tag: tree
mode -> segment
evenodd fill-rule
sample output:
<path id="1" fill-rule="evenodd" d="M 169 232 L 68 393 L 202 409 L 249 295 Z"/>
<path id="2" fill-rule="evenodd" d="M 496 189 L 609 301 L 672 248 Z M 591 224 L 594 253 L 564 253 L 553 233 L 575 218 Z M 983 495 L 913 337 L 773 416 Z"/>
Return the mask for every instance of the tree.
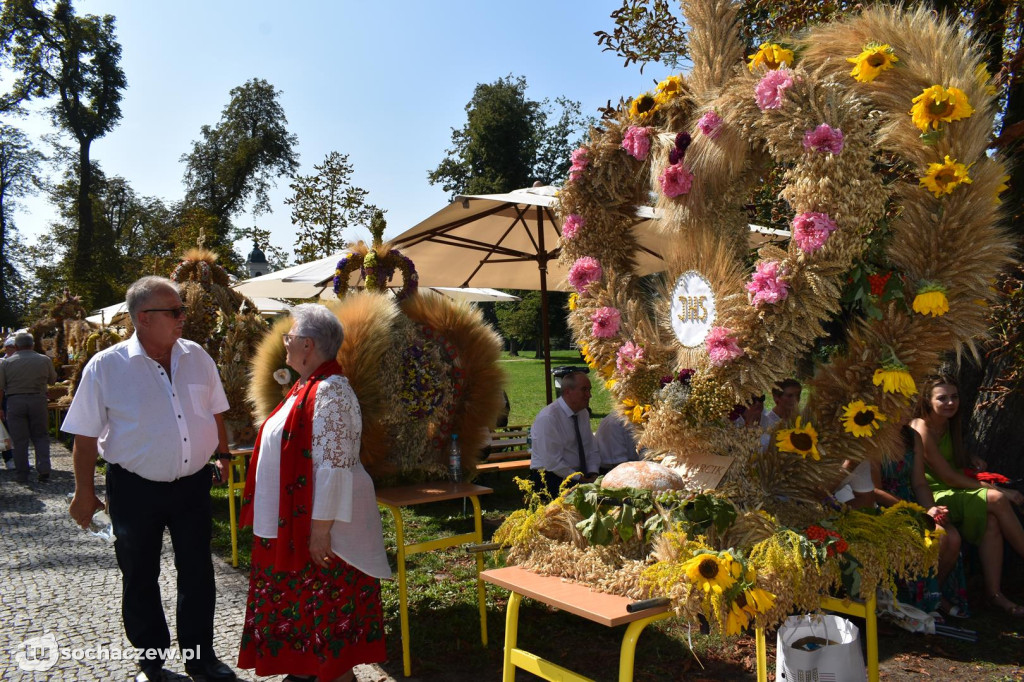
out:
<path id="1" fill-rule="evenodd" d="M 432 184 L 439 184 L 453 195 L 499 193 L 530 186 L 536 179 L 548 185 L 559 182 L 566 176 L 570 163 L 570 153 L 590 121 L 581 116 L 579 103 L 562 98 L 556 100 L 559 109 L 557 121 L 549 126 L 549 118 L 556 113 L 547 99 L 537 102 L 526 97 L 526 78 L 509 76 L 488 84 L 477 84 L 471 101 L 466 105 L 467 121 L 462 128 L 452 130 L 452 147 L 446 150 L 446 158 L 427 177 Z"/>
<path id="2" fill-rule="evenodd" d="M 191 152 L 180 157 L 185 164 L 186 204 L 204 209 L 217 220 L 214 232 L 208 235 L 207 248 L 227 244 L 231 233 L 231 219 L 251 201 L 253 213 L 257 215 L 269 212 L 269 191 L 279 175 L 291 176 L 298 167 L 297 137 L 287 130 L 287 119 L 278 98 L 281 93 L 264 79 L 252 79 L 230 91 L 230 101 L 222 112 L 220 120 L 214 127 L 204 125 L 200 131 L 200 140 L 193 141 Z"/>
<path id="3" fill-rule="evenodd" d="M 297 235 L 295 254 L 299 262 L 306 262 L 327 256 L 338 251 L 345 246 L 344 233 L 355 224 L 367 226 L 377 208 L 371 204 L 366 203 L 367 191 L 351 184 L 353 169 L 347 154 L 331 151 L 322 163 L 314 166 L 315 174 L 306 176 L 297 176 L 290 186 L 294 194 L 284 202 L 292 207 L 291 221 L 300 229 Z"/>
<path id="4" fill-rule="evenodd" d="M 92 182 L 91 144 L 112 130 L 121 117 L 120 102 L 127 81 L 120 66 L 121 48 L 115 37 L 114 16 L 76 16 L 70 0 L 57 0 L 49 13 L 34 0 L 8 0 L 0 17 L 0 46 L 4 63 L 10 65 L 18 75 L 5 102 L 5 109 L 24 101 L 57 97 L 50 110 L 54 125 L 75 138 L 78 148 L 77 233 L 73 257 L 72 277 L 86 302 L 102 294 L 95 254 L 95 225 L 91 198 Z"/>
<path id="5" fill-rule="evenodd" d="M 15 267 L 9 251 L 15 232 L 13 216 L 17 206 L 17 199 L 35 192 L 35 175 L 44 156 L 32 147 L 25 135 L 20 130 L 0 123 L 0 326 L 17 326 L 19 311 L 12 307 L 12 301 L 16 300 L 14 286 L 20 283 L 21 275 Z"/>

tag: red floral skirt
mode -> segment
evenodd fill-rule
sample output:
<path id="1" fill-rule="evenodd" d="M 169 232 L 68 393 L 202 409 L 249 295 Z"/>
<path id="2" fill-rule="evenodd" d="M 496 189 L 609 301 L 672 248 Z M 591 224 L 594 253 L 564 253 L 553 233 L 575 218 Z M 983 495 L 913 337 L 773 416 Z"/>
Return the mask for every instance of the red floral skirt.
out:
<path id="1" fill-rule="evenodd" d="M 256 537 L 254 541 L 248 599 L 238 664 L 242 669 L 253 669 L 260 676 L 287 674 L 316 676 L 329 681 L 345 673 L 355 665 L 386 661 L 380 582 L 339 559 L 333 560 L 328 569 L 320 569 L 310 562 L 299 572 L 277 572 L 273 568 L 276 540 Z"/>

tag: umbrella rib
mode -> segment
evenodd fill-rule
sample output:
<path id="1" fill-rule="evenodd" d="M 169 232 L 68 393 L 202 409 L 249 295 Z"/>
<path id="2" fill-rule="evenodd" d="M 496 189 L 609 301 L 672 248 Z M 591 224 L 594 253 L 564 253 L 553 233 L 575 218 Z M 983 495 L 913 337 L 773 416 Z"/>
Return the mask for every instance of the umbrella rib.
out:
<path id="1" fill-rule="evenodd" d="M 411 235 L 404 240 L 397 240 L 393 242 L 393 246 L 401 248 L 412 246 L 431 239 L 433 237 L 444 235 L 448 232 L 483 218 L 499 212 L 513 205 L 508 203 L 505 203 L 473 215 L 464 217 L 424 231 L 415 235 Z"/>

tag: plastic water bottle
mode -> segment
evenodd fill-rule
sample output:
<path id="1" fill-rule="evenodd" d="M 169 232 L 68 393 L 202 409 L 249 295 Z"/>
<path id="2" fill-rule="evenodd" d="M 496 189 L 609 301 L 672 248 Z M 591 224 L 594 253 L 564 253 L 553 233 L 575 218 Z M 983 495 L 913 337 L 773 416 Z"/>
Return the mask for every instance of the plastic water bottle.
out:
<path id="1" fill-rule="evenodd" d="M 113 543 L 115 539 L 112 527 L 112 521 L 105 509 L 100 509 L 94 513 L 87 529 L 90 534 L 108 543 Z M 74 493 L 69 493 L 66 498 L 68 504 L 70 505 L 74 497 Z"/>
<path id="2" fill-rule="evenodd" d="M 457 483 L 462 482 L 461 452 L 458 440 L 458 434 L 453 433 L 451 439 L 451 443 L 449 451 L 449 475 L 452 482 Z"/>

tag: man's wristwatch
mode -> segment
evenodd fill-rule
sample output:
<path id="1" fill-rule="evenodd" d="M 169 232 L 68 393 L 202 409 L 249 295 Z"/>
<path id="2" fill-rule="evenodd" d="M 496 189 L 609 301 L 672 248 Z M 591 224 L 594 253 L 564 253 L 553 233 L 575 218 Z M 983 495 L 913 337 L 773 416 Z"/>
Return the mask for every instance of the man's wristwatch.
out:
<path id="1" fill-rule="evenodd" d="M 233 459 L 234 456 L 229 452 L 216 452 L 216 458 L 221 460 L 228 459 Z"/>

